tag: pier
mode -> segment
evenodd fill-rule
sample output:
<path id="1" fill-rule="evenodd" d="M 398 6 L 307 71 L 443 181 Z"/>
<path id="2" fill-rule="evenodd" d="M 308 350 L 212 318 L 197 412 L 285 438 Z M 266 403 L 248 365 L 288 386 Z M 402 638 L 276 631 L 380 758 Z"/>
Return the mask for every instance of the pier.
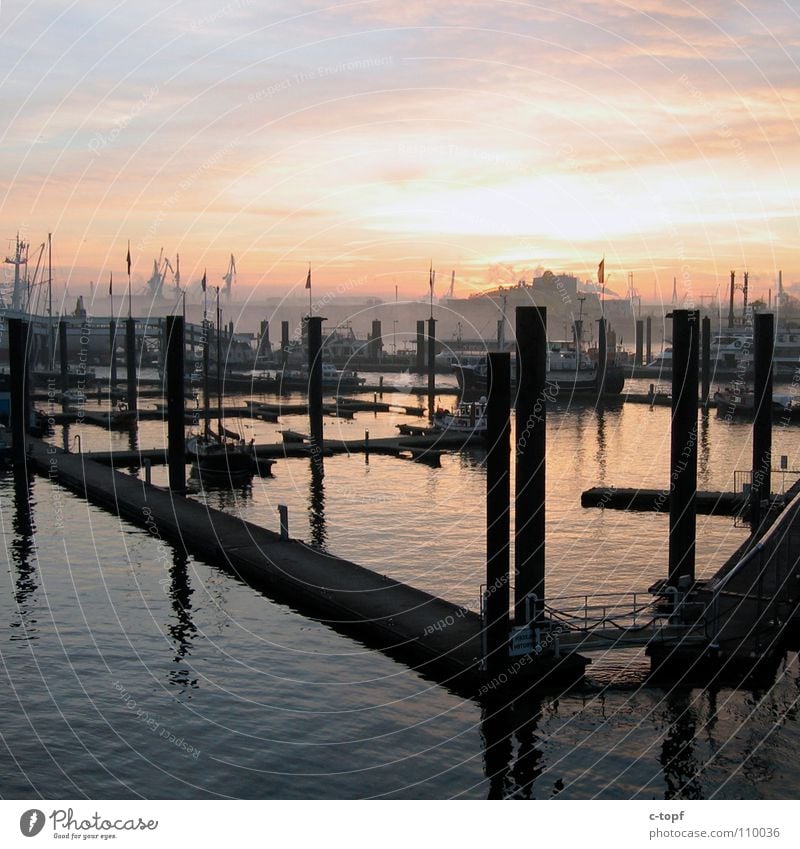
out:
<path id="1" fill-rule="evenodd" d="M 423 414 L 421 407 L 338 397 L 324 403 L 318 376 L 309 402 L 279 404 L 257 401 L 199 411 L 201 415 L 275 417 L 288 412 L 309 415 L 309 435 L 285 429 L 282 443 L 252 444 L 253 457 L 267 471 L 280 458 L 311 457 L 323 476 L 324 458 L 339 454 L 383 454 L 438 465 L 444 453 L 478 443 L 487 452 L 486 575 L 479 614 L 298 541 L 198 503 L 183 495 L 183 465 L 189 459 L 180 439 L 160 449 L 71 454 L 29 437 L 24 455 L 16 446 L 15 458 L 98 505 L 226 569 L 319 617 L 323 622 L 400 658 L 441 682 L 473 695 L 499 687 L 523 687 L 579 681 L 588 662 L 587 652 L 645 646 L 656 670 L 664 671 L 678 658 L 684 667 L 764 663 L 773 656 L 783 631 L 796 617 L 799 582 L 794 567 L 800 555 L 800 495 L 796 486 L 783 500 L 770 497 L 768 474 L 750 494 L 696 491 L 696 444 L 700 327 L 698 313 L 676 310 L 671 436 L 673 472 L 666 490 L 595 488 L 582 494 L 581 506 L 670 511 L 670 564 L 668 574 L 649 588 L 626 594 L 557 598 L 547 593 L 545 539 L 546 310 L 521 306 L 516 317 L 523 332 L 516 398 L 516 493 L 510 493 L 510 362 L 508 353 L 489 354 L 487 434 L 435 432 L 409 425 L 398 436 L 342 440 L 322 439 L 321 418 L 324 414 L 351 416 L 357 412 Z M 697 581 L 694 574 L 695 516 L 704 512 L 751 518 L 752 538 L 711 580 Z M 770 456 L 771 403 L 767 345 L 762 345 L 758 416 L 754 467 Z M 166 420 L 173 435 L 183 435 L 183 423 L 198 416 L 180 401 L 165 409 L 137 410 L 138 419 Z M 166 490 L 115 469 L 120 466 L 137 467 L 169 462 L 171 486 Z M 172 339 L 168 372 L 174 392 L 182 383 L 182 347 Z M 24 411 L 29 389 L 14 370 L 14 401 Z M 23 351 L 27 328 L 12 320 L 11 342 Z M 109 414 L 83 413 L 79 420 L 109 427 Z M 515 558 L 511 568 L 510 510 L 515 509 Z M 25 440 L 20 417 L 14 416 L 15 432 Z M 182 319 L 169 322 L 174 333 L 182 333 Z M 70 422 L 69 410 L 52 418 Z"/>

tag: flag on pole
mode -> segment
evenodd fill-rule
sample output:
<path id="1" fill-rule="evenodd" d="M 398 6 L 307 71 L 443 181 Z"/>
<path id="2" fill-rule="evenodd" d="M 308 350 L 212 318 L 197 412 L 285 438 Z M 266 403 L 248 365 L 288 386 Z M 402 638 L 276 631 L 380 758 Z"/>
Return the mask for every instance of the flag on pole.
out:
<path id="1" fill-rule="evenodd" d="M 311 267 L 309 264 L 309 268 L 305 285 L 305 289 L 311 289 Z"/>
<path id="2" fill-rule="evenodd" d="M 128 246 L 126 258 L 127 266 L 127 270 L 128 276 L 130 276 L 131 270 L 131 264 L 130 243 L 128 239 Z"/>
<path id="3" fill-rule="evenodd" d="M 598 269 L 598 283 L 602 286 L 604 286 L 605 279 L 604 268 L 604 257 L 599 264 Z"/>
<path id="4" fill-rule="evenodd" d="M 429 273 L 429 282 L 431 293 L 432 295 L 434 290 L 435 275 L 435 271 L 432 267 L 432 261 Z"/>
<path id="5" fill-rule="evenodd" d="M 204 274 L 201 282 L 202 290 L 205 293 L 207 289 L 207 276 L 205 268 L 204 270 Z"/>
<path id="6" fill-rule="evenodd" d="M 109 281 L 109 295 L 111 296 L 113 293 L 113 272 L 110 272 Z"/>

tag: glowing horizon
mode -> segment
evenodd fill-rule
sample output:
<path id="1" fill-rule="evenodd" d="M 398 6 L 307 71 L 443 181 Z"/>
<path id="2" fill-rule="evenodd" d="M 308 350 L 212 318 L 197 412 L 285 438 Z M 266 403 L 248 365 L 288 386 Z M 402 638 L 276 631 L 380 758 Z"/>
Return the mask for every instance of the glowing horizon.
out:
<path id="1" fill-rule="evenodd" d="M 410 3 L 360 2 L 319 7 L 312 2 L 270 4 L 268 11 L 246 1 L 136 5 L 135 11 L 83 0 L 65 9 L 55 3 L 3 4 L 0 82 L 8 124 L 2 133 L 3 239 L 21 232 L 34 248 L 53 232 L 55 279 L 76 294 L 104 284 L 110 270 L 122 282 L 127 239 L 131 241 L 134 284 L 141 288 L 162 248 L 172 260 L 180 253 L 182 282 L 196 287 L 205 268 L 216 286 L 235 254 L 241 297 L 301 293 L 309 260 L 320 295 L 356 279 L 364 296 L 422 298 L 431 259 L 437 270 L 437 294 L 443 294 L 455 269 L 457 296 L 530 278 L 541 267 L 591 280 L 603 255 L 611 287 L 624 292 L 630 271 L 643 298 L 670 298 L 675 276 L 682 295 L 711 295 L 727 286 L 730 269 L 749 270 L 751 297 L 767 297 L 781 268 L 787 288 L 800 281 L 793 247 L 798 238 L 798 14 L 777 4 L 675 3 L 651 0 L 639 4 L 566 2 L 557 11 L 522 2 Z"/>

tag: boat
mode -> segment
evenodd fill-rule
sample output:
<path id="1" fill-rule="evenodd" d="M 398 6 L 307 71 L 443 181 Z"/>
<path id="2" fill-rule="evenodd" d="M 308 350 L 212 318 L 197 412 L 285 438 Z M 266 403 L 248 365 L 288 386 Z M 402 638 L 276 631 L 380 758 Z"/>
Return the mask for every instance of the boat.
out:
<path id="1" fill-rule="evenodd" d="M 349 369 L 339 370 L 332 363 L 322 362 L 322 388 L 339 390 L 348 389 L 354 390 L 359 388 L 365 384 L 366 379 L 358 376 L 356 371 Z M 309 367 L 305 365 L 301 368 L 292 370 L 284 369 L 276 372 L 275 379 L 283 389 L 307 389 L 309 382 Z"/>
<path id="2" fill-rule="evenodd" d="M 717 416 L 730 421 L 735 418 L 752 418 L 756 407 L 754 390 L 740 381 L 735 381 L 714 393 L 713 399 L 716 407 Z M 773 394 L 772 405 L 772 412 L 773 422 L 777 423 L 800 422 L 800 400 L 794 396 L 786 394 Z"/>
<path id="3" fill-rule="evenodd" d="M 582 350 L 578 350 L 573 341 L 550 341 L 548 345 L 548 363 L 546 379 L 549 384 L 558 387 L 559 397 L 570 397 L 576 394 L 598 395 L 600 376 L 597 364 Z M 453 367 L 462 396 L 473 397 L 484 395 L 487 390 L 487 366 L 486 356 L 461 359 Z M 625 377 L 623 368 L 609 363 L 606 368 L 605 387 L 605 395 L 617 395 L 623 392 Z M 511 383 L 516 384 L 516 356 L 511 357 Z"/>
<path id="4" fill-rule="evenodd" d="M 256 469 L 254 457 L 251 449 L 243 439 L 233 440 L 210 429 L 206 433 L 191 436 L 187 441 L 187 450 L 200 478 L 208 477 L 212 479 L 230 479 L 234 480 L 253 476 Z"/>
<path id="5" fill-rule="evenodd" d="M 235 485 L 251 480 L 257 469 L 253 444 L 247 445 L 240 435 L 228 430 L 219 418 L 216 431 L 212 430 L 210 423 L 210 397 L 208 367 L 204 365 L 204 428 L 202 433 L 193 435 L 187 440 L 186 449 L 192 460 L 192 470 L 201 481 L 205 480 L 212 485 L 216 483 Z M 217 403 L 220 416 L 222 409 L 222 393 L 220 343 L 220 335 L 217 331 Z M 219 321 L 219 289 L 217 289 L 217 315 Z M 204 358 L 204 363 L 208 364 L 208 358 Z"/>
<path id="6" fill-rule="evenodd" d="M 487 429 L 487 419 L 486 414 L 487 398 L 483 395 L 479 400 L 470 402 L 462 400 L 453 411 L 440 408 L 435 411 L 433 418 L 433 424 L 440 432 L 456 433 L 479 436 L 485 436 Z"/>
<path id="7" fill-rule="evenodd" d="M 137 411 L 129 409 L 127 403 L 120 401 L 116 410 L 112 410 L 109 414 L 109 427 L 113 429 L 126 429 L 131 428 L 137 423 Z"/>

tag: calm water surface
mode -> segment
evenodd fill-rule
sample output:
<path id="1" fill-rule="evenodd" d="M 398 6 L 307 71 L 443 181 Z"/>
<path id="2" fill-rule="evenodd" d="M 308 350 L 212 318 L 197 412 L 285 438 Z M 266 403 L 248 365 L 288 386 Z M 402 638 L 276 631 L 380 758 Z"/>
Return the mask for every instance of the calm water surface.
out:
<path id="1" fill-rule="evenodd" d="M 4 797 L 368 797 L 688 797 L 794 798 L 799 790 L 797 704 L 800 667 L 790 652 L 772 682 L 759 689 L 655 687 L 646 683 L 647 660 L 638 652 L 594 654 L 586 684 L 575 691 L 520 699 L 512 708 L 467 701 L 386 657 L 258 593 L 220 570 L 179 554 L 145 532 L 90 506 L 46 480 L 15 478 L 9 471 L 0 480 L 0 514 L 7 558 L 0 601 L 2 684 L 0 688 L 0 791 Z M 444 456 L 440 470 L 390 457 L 338 456 L 325 461 L 325 479 L 313 483 L 307 460 L 281 460 L 273 476 L 239 492 L 198 491 L 191 495 L 275 530 L 278 504 L 289 505 L 291 535 L 474 608 L 483 577 L 484 475 L 480 450 Z M 667 516 L 581 509 L 579 492 L 592 485 L 662 487 L 668 471 L 668 409 L 622 404 L 599 410 L 569 405 L 548 415 L 548 594 L 643 590 L 666 571 Z M 700 428 L 700 487 L 731 489 L 734 471 L 749 466 L 748 426 L 728 425 L 711 415 Z M 698 572 L 710 575 L 745 537 L 730 518 L 698 517 Z M 389 435 L 406 416 L 359 414 L 352 423 L 326 419 L 326 434 L 333 438 Z M 129 447 L 132 437 L 83 426 L 54 434 L 59 444 L 81 434 L 84 448 Z M 243 420 L 245 438 L 276 442 L 280 428 L 307 429 L 303 417 L 285 417 L 279 426 Z M 788 454 L 790 469 L 800 466 L 795 428 L 775 433 L 775 454 Z M 163 444 L 163 425 L 144 422 L 132 444 L 145 448 Z M 165 479 L 163 469 L 153 468 L 154 482 Z"/>

